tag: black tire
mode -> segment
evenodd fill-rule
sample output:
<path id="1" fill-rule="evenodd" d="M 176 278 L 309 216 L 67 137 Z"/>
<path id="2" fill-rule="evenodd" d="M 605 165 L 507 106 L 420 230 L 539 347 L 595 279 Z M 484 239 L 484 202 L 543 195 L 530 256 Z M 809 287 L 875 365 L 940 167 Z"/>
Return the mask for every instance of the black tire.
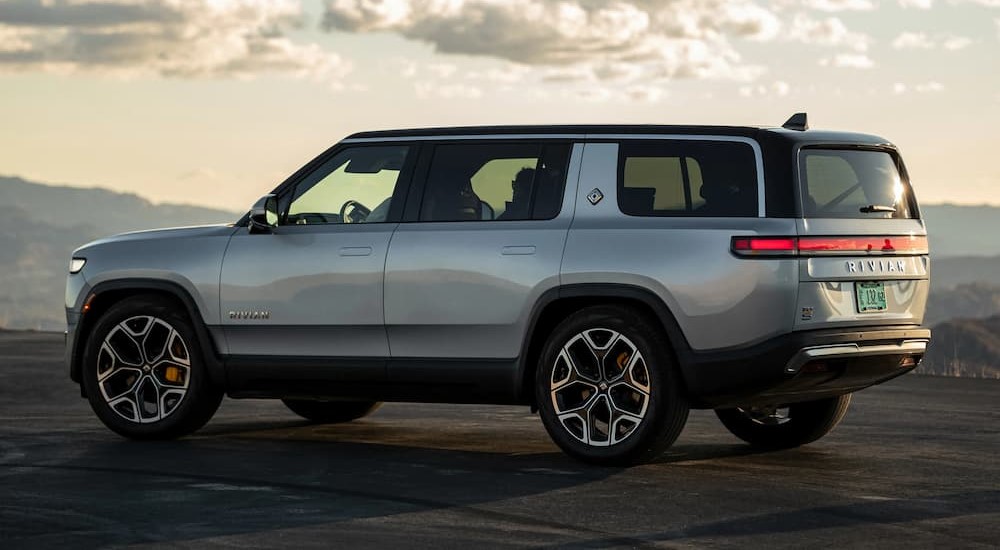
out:
<path id="1" fill-rule="evenodd" d="M 108 428 L 125 437 L 140 440 L 161 440 L 178 438 L 198 430 L 211 418 L 219 406 L 224 392 L 208 378 L 202 350 L 192 325 L 185 312 L 173 302 L 157 295 L 143 295 L 128 298 L 114 305 L 102 315 L 89 335 L 84 350 L 81 373 L 83 386 L 91 406 L 98 417 Z M 112 344 L 123 350 L 108 352 Z M 186 392 L 177 396 L 185 384 Z M 105 377 L 98 382 L 99 372 Z M 148 400 L 155 396 L 155 404 Z M 131 365 L 118 356 L 125 357 Z"/>
<path id="2" fill-rule="evenodd" d="M 715 411 L 722 423 L 732 434 L 756 447 L 767 448 L 790 448 L 808 444 L 821 438 L 834 429 L 846 414 L 851 400 L 851 393 L 842 396 L 806 402 L 795 403 L 787 405 L 787 415 L 783 422 L 774 424 L 763 423 L 759 420 L 755 420 L 752 413 L 738 408 L 728 409 L 720 409 Z"/>
<path id="3" fill-rule="evenodd" d="M 368 401 L 331 401 L 284 399 L 281 401 L 294 413 L 314 423 L 327 424 L 349 422 L 370 415 L 382 406 L 382 402 Z"/>
<path id="4" fill-rule="evenodd" d="M 622 466 L 651 460 L 667 449 L 680 434 L 688 417 L 689 409 L 675 366 L 668 340 L 656 321 L 625 306 L 590 306 L 571 315 L 556 327 L 545 344 L 536 376 L 536 399 L 543 424 L 553 441 L 570 456 L 592 464 Z M 578 367 L 572 368 L 562 357 L 564 348 L 577 357 Z M 635 422 L 621 415 L 623 403 L 641 421 Z M 592 355 L 576 353 L 585 345 Z M 594 358 L 592 366 L 585 365 L 588 357 Z M 561 409 L 566 422 L 561 421 L 557 406 Z M 586 439 L 603 443 L 591 444 Z M 646 394 L 639 386 L 648 388 Z"/>

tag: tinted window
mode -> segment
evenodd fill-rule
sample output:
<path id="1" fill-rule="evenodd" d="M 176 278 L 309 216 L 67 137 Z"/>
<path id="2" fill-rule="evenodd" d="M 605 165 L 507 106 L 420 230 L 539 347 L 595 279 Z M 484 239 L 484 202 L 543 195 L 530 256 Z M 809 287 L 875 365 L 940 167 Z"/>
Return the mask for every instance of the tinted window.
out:
<path id="1" fill-rule="evenodd" d="M 804 217 L 832 218 L 913 218 L 909 186 L 901 178 L 895 159 L 890 153 L 881 151 L 812 149 L 803 149 L 800 162 L 800 181 Z"/>
<path id="2" fill-rule="evenodd" d="M 406 146 L 372 146 L 350 148 L 338 153 L 295 187 L 285 219 L 286 224 L 378 223 L 387 221 L 392 196 L 410 148 Z"/>
<path id="3" fill-rule="evenodd" d="M 439 145 L 435 147 L 426 183 L 419 219 L 423 221 L 461 221 L 551 219 L 559 213 L 564 186 L 570 146 L 566 144 L 512 143 L 469 143 Z"/>
<path id="4" fill-rule="evenodd" d="M 618 204 L 624 213 L 637 216 L 691 216 L 756 217 L 758 212 L 756 160 L 752 149 L 748 144 L 732 142 L 687 141 L 644 141 L 623 143 L 620 148 Z"/>

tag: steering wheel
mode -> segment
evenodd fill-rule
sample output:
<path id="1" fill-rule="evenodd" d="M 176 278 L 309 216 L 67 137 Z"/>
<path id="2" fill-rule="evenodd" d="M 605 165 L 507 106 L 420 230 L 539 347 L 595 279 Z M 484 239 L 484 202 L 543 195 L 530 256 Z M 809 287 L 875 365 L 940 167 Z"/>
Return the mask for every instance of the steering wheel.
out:
<path id="1" fill-rule="evenodd" d="M 368 217 L 371 212 L 371 210 L 358 201 L 352 200 L 347 200 L 342 206 L 339 213 L 343 223 L 362 223 Z"/>

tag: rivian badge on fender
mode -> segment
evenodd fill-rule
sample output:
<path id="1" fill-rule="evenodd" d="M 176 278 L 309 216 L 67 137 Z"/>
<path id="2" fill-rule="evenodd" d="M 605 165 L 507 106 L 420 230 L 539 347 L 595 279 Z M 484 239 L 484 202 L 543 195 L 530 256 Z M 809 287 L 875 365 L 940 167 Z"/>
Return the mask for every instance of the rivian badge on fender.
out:
<path id="1" fill-rule="evenodd" d="M 230 310 L 228 313 L 230 319 L 235 320 L 270 320 L 270 311 L 266 310 Z"/>

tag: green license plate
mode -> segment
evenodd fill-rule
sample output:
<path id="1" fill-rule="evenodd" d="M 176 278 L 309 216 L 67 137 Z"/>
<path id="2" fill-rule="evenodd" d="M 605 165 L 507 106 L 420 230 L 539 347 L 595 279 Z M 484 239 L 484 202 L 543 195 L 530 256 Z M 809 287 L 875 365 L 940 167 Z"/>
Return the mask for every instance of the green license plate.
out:
<path id="1" fill-rule="evenodd" d="M 856 282 L 855 285 L 858 313 L 879 312 L 887 310 L 887 304 L 885 290 L 883 282 Z"/>

